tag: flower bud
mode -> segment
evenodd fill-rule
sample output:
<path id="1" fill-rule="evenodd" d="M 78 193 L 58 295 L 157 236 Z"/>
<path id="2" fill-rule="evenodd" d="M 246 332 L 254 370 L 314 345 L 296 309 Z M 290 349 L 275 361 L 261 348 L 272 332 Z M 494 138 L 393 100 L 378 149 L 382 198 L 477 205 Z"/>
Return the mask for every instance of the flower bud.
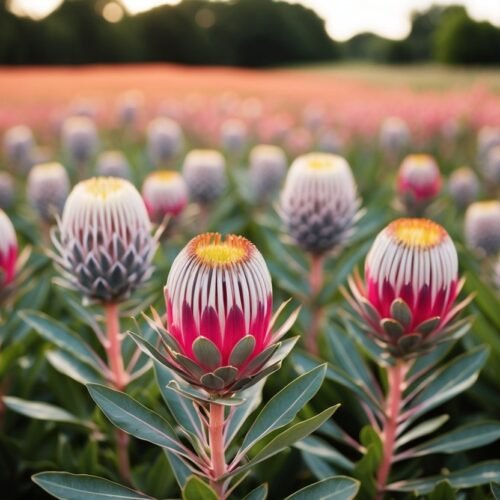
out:
<path id="1" fill-rule="evenodd" d="M 154 165 L 159 166 L 166 164 L 179 154 L 183 146 L 183 134 L 181 128 L 175 121 L 162 117 L 157 118 L 150 122 L 147 128 L 147 150 L 149 158 Z"/>
<path id="2" fill-rule="evenodd" d="M 448 190 L 454 201 L 459 208 L 464 209 L 477 199 L 480 191 L 480 185 L 478 177 L 472 169 L 468 167 L 461 167 L 454 171 L 451 175 L 448 182 Z"/>
<path id="3" fill-rule="evenodd" d="M 485 161 L 483 165 L 483 169 L 485 177 L 493 186 L 500 186 L 500 145 L 496 145 L 489 150 L 486 156 Z"/>
<path id="4" fill-rule="evenodd" d="M 192 150 L 187 155 L 183 164 L 183 175 L 188 187 L 190 200 L 202 204 L 208 204 L 219 198 L 223 192 L 227 184 L 226 173 L 226 165 L 225 160 L 221 153 L 215 150 Z"/>
<path id="5" fill-rule="evenodd" d="M 20 125 L 11 128 L 6 131 L 3 138 L 3 147 L 4 155 L 8 164 L 14 169 L 22 173 L 26 173 L 32 166 L 33 152 L 35 146 L 35 142 L 32 131 L 28 126 Z"/>
<path id="6" fill-rule="evenodd" d="M 445 341 L 451 337 L 453 327 L 445 328 L 451 320 L 466 303 L 454 307 L 454 303 L 460 290 L 462 283 L 458 281 L 458 259 L 455 247 L 447 232 L 438 224 L 426 219 L 407 219 L 403 218 L 390 223 L 376 238 L 366 258 L 364 284 L 358 274 L 348 280 L 354 298 L 348 298 L 352 306 L 364 319 L 366 327 L 376 340 L 394 356 L 403 357 L 411 356 L 429 349 L 440 341 Z"/>
<path id="7" fill-rule="evenodd" d="M 360 203 L 357 197 L 357 190 L 355 181 L 350 168 L 345 159 L 339 156 L 322 153 L 313 153 L 297 158 L 289 169 L 281 196 L 280 209 L 280 214 L 288 233 L 298 246 L 311 253 L 318 254 L 330 251 L 344 243 L 347 238 L 351 235 Z"/>
<path id="8" fill-rule="evenodd" d="M 407 124 L 402 119 L 395 117 L 388 117 L 382 122 L 380 130 L 379 139 L 380 147 L 385 151 L 392 154 L 401 152 L 403 150 L 409 145 L 411 137 L 410 131 Z"/>
<path id="9" fill-rule="evenodd" d="M 117 108 L 118 121 L 121 126 L 125 128 L 132 128 L 137 125 L 141 110 L 144 104 L 144 95 L 139 91 L 128 91 L 119 97 Z"/>
<path id="10" fill-rule="evenodd" d="M 71 160 L 77 164 L 81 165 L 89 162 L 92 157 L 96 154 L 99 144 L 97 129 L 92 119 L 86 116 L 71 116 L 64 121 L 61 132 L 62 136 L 62 142 L 63 148 Z"/>
<path id="11" fill-rule="evenodd" d="M 130 169 L 130 165 L 124 154 L 120 151 L 109 150 L 111 151 L 104 151 L 98 156 L 96 169 L 98 176 L 109 177 L 117 177 L 127 179 L 129 179 L 131 174 Z"/>
<path id="12" fill-rule="evenodd" d="M 14 228 L 8 216 L 0 208 L 0 297 L 5 288 L 14 280 L 16 272 L 16 264 L 18 253 L 18 249 L 16 236 Z"/>
<path id="13" fill-rule="evenodd" d="M 56 260 L 62 268 L 69 285 L 82 291 L 86 298 L 103 302 L 116 302 L 126 299 L 135 289 L 149 278 L 152 272 L 151 261 L 156 249 L 156 242 L 150 234 L 150 223 L 146 208 L 140 194 L 130 182 L 123 179 L 97 177 L 78 183 L 68 197 L 59 227 L 59 240 L 54 236 L 54 242 L 61 256 Z"/>
<path id="14" fill-rule="evenodd" d="M 397 187 L 399 196 L 407 211 L 414 214 L 418 213 L 423 209 L 439 194 L 442 182 L 440 172 L 437 164 L 433 158 L 429 155 L 423 154 L 413 154 L 406 157 L 402 163 L 399 170 L 397 182 Z"/>
<path id="15" fill-rule="evenodd" d="M 269 145 L 257 145 L 250 151 L 249 173 L 253 191 L 258 200 L 264 200 L 270 197 L 280 186 L 286 174 L 287 164 L 286 156 L 281 148 Z"/>
<path id="16" fill-rule="evenodd" d="M 234 119 L 229 119 L 224 122 L 221 127 L 221 142 L 223 149 L 233 153 L 241 152 L 246 146 L 248 138 L 248 132 L 246 124 L 242 120 Z"/>
<path id="17" fill-rule="evenodd" d="M 172 264 L 165 288 L 165 296 L 167 311 L 167 328 L 160 337 L 165 351 L 165 363 L 191 384 L 199 386 L 212 393 L 226 395 L 245 388 L 278 368 L 285 353 L 280 352 L 277 341 L 292 325 L 296 315 L 291 316 L 277 333 L 272 334 L 272 289 L 271 278 L 263 257 L 254 245 L 243 237 L 232 235 L 222 238 L 219 234 L 207 233 L 195 237 L 179 254 Z"/>
<path id="18" fill-rule="evenodd" d="M 465 217 L 465 236 L 468 246 L 485 255 L 489 256 L 497 254 L 500 250 L 500 201 L 483 201 L 473 203 L 468 207 Z"/>
<path id="19" fill-rule="evenodd" d="M 37 213 L 41 220 L 49 224 L 55 221 L 57 216 L 61 215 L 67 197 L 70 189 L 70 181 L 66 169 L 59 163 L 54 162 L 37 165 L 32 168 L 28 177 L 27 186 L 27 197 L 30 204 Z"/>
<path id="20" fill-rule="evenodd" d="M 12 175 L 7 172 L 0 172 L 0 209 L 9 209 L 13 205 L 15 196 L 15 190 L 14 179 Z"/>
<path id="21" fill-rule="evenodd" d="M 500 127 L 493 127 L 485 126 L 480 129 L 478 133 L 477 142 L 478 155 L 481 162 L 487 157 L 490 150 L 496 146 L 500 146 Z"/>
<path id="22" fill-rule="evenodd" d="M 151 173 L 146 178 L 143 184 L 142 191 L 142 195 L 151 220 L 156 223 L 161 223 L 166 216 L 176 217 L 182 212 L 187 205 L 188 201 L 188 195 L 186 183 L 183 178 L 178 172 L 169 170 L 164 170 Z"/>

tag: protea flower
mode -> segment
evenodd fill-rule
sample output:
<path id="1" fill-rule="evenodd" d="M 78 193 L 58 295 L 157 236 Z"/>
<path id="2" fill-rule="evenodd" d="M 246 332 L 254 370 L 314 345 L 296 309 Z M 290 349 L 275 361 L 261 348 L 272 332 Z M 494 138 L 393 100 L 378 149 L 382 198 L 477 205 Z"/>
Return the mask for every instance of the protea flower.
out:
<path id="1" fill-rule="evenodd" d="M 130 170 L 130 165 L 125 155 L 120 151 L 111 150 L 109 151 L 104 151 L 98 156 L 97 161 L 96 169 L 98 176 L 109 177 L 117 177 L 127 179 L 129 179 L 131 174 Z"/>
<path id="2" fill-rule="evenodd" d="M 202 205 L 208 204 L 219 198 L 223 192 L 227 184 L 226 173 L 226 165 L 225 160 L 221 153 L 215 150 L 192 150 L 187 154 L 183 164 L 183 175 L 188 187 L 190 199 Z"/>
<path id="3" fill-rule="evenodd" d="M 228 119 L 221 125 L 221 142 L 223 149 L 224 149 L 232 153 L 236 153 L 241 152 L 246 145 L 247 144 L 248 132 L 246 124 L 242 120 L 236 119 Z"/>
<path id="4" fill-rule="evenodd" d="M 118 121 L 121 126 L 125 128 L 131 129 L 135 127 L 139 119 L 140 113 L 144 103 L 144 95 L 139 91 L 130 90 L 119 97 L 117 108 Z"/>
<path id="5" fill-rule="evenodd" d="M 323 254 L 343 244 L 353 231 L 353 226 L 358 216 L 359 201 L 355 181 L 350 168 L 345 159 L 339 156 L 322 153 L 313 153 L 297 158 L 293 163 L 288 172 L 284 188 L 281 195 L 280 213 L 288 233 L 298 246 L 313 254 Z"/>
<path id="6" fill-rule="evenodd" d="M 400 153 L 403 150 L 408 147 L 411 137 L 410 131 L 407 124 L 401 119 L 397 117 L 388 117 L 382 122 L 379 135 L 379 139 L 380 147 L 387 153 L 392 155 Z"/>
<path id="7" fill-rule="evenodd" d="M 174 260 L 167 281 L 165 292 L 167 312 L 167 328 L 162 327 L 158 316 L 155 327 L 160 334 L 163 362 L 178 373 L 186 382 L 221 396 L 228 395 L 247 387 L 280 367 L 282 359 L 290 350 L 294 342 L 289 340 L 283 345 L 278 341 L 294 323 L 298 310 L 292 314 L 277 332 L 272 331 L 275 320 L 282 308 L 272 317 L 272 289 L 271 278 L 264 259 L 256 247 L 249 241 L 241 236 L 229 235 L 224 238 L 219 234 L 207 233 L 193 238 Z"/>
<path id="8" fill-rule="evenodd" d="M 187 186 L 183 178 L 178 172 L 169 170 L 163 170 L 149 174 L 144 181 L 142 189 L 142 195 L 150 217 L 153 222 L 157 223 L 161 223 L 166 216 L 176 217 L 184 210 L 188 202 Z"/>
<path id="9" fill-rule="evenodd" d="M 465 236 L 468 246 L 487 256 L 495 255 L 500 252 L 500 201 L 493 201 L 487 201 L 475 202 L 468 207 L 465 217 Z"/>
<path id="10" fill-rule="evenodd" d="M 254 194 L 258 200 L 267 200 L 279 188 L 285 176 L 287 167 L 287 162 L 286 157 L 282 149 L 276 146 L 268 145 L 257 145 L 252 149 L 250 153 L 249 172 Z"/>
<path id="11" fill-rule="evenodd" d="M 66 169 L 59 163 L 54 162 L 34 166 L 30 172 L 27 183 L 27 198 L 31 205 L 37 213 L 41 220 L 48 224 L 54 222 L 57 216 L 61 214 L 70 189 L 70 181 Z"/>
<path id="12" fill-rule="evenodd" d="M 354 309 L 364 320 L 364 327 L 374 339 L 396 357 L 409 357 L 430 349 L 436 344 L 450 339 L 461 332 L 462 321 L 450 326 L 451 321 L 466 304 L 468 299 L 457 305 L 453 305 L 464 281 L 458 279 L 458 258 L 454 244 L 445 229 L 436 223 L 426 219 L 411 219 L 403 218 L 392 222 L 377 236 L 366 258 L 364 284 L 357 273 L 348 280 L 353 297 L 346 296 Z"/>
<path id="13" fill-rule="evenodd" d="M 22 173 L 26 172 L 31 168 L 35 143 L 32 131 L 28 126 L 20 125 L 11 128 L 6 131 L 3 138 L 3 150 L 5 158 L 10 167 Z"/>
<path id="14" fill-rule="evenodd" d="M 478 154 L 480 162 L 483 162 L 487 157 L 490 150 L 497 146 L 500 146 L 500 127 L 495 127 L 485 126 L 479 130 L 477 140 L 477 144 Z"/>
<path id="15" fill-rule="evenodd" d="M 68 284 L 82 291 L 86 298 L 106 303 L 118 302 L 128 297 L 132 291 L 148 279 L 152 272 L 151 260 L 156 248 L 156 240 L 150 235 L 150 223 L 146 208 L 140 194 L 130 182 L 123 179 L 97 177 L 78 183 L 68 197 L 59 226 L 59 239 L 54 235 L 54 243 L 60 254 L 56 259 L 63 271 Z"/>
<path id="16" fill-rule="evenodd" d="M 0 298 L 2 297 L 5 288 L 12 283 L 16 275 L 16 263 L 18 255 L 18 248 L 16 234 L 13 226 L 7 215 L 0 208 Z"/>
<path id="17" fill-rule="evenodd" d="M 71 116 L 64 121 L 61 132 L 63 149 L 72 161 L 79 166 L 87 164 L 97 151 L 99 144 L 99 140 L 96 127 L 92 119 L 86 116 Z"/>
<path id="18" fill-rule="evenodd" d="M 455 203 L 459 208 L 464 209 L 477 199 L 480 189 L 480 185 L 479 180 L 475 172 L 470 167 L 460 167 L 451 174 L 448 183 L 448 190 Z"/>
<path id="19" fill-rule="evenodd" d="M 174 121 L 168 118 L 160 117 L 150 122 L 147 128 L 147 149 L 148 155 L 152 163 L 158 167 L 166 164 L 179 154 L 183 146 L 183 134 L 179 125 Z"/>
<path id="20" fill-rule="evenodd" d="M 500 145 L 496 145 L 489 150 L 486 157 L 483 167 L 484 174 L 486 179 L 494 186 L 500 186 Z"/>
<path id="21" fill-rule="evenodd" d="M 15 194 L 14 180 L 13 176 L 7 172 L 0 172 L 0 208 L 5 210 L 11 207 L 14 201 L 14 192 Z"/>
<path id="22" fill-rule="evenodd" d="M 438 165 L 430 155 L 420 154 L 414 154 L 406 157 L 400 167 L 397 180 L 397 189 L 399 197 L 407 212 L 413 215 L 419 215 L 439 193 L 441 189 L 442 180 Z"/>

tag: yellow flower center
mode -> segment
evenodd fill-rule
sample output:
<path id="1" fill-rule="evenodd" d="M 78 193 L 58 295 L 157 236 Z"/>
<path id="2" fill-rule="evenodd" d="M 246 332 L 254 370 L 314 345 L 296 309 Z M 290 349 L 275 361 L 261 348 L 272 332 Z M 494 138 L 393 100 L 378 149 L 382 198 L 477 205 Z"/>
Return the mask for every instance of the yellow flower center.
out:
<path id="1" fill-rule="evenodd" d="M 91 195 L 97 198 L 106 199 L 108 196 L 121 190 L 126 186 L 126 182 L 122 179 L 113 177 L 95 177 L 90 179 L 83 182 L 84 187 L 86 192 Z"/>
<path id="2" fill-rule="evenodd" d="M 389 230 L 394 236 L 399 243 L 408 246 L 422 248 L 429 248 L 437 245 L 442 242 L 447 233 L 439 224 L 427 219 L 419 219 L 403 218 L 395 221 L 388 226 Z"/>
<path id="3" fill-rule="evenodd" d="M 430 156 L 426 154 L 412 154 L 407 157 L 406 161 L 407 161 L 411 163 L 416 167 L 421 167 L 426 166 L 431 163 L 433 162 L 433 158 Z"/>
<path id="4" fill-rule="evenodd" d="M 170 182 L 180 177 L 180 174 L 178 172 L 171 170 L 159 170 L 161 171 L 154 172 L 150 174 L 149 173 L 148 179 L 149 178 L 156 181 L 163 182 Z"/>
<path id="5" fill-rule="evenodd" d="M 308 160 L 307 163 L 308 168 L 312 170 L 326 170 L 334 168 L 336 166 L 336 162 L 334 160 L 331 155 L 311 155 Z"/>
<path id="6" fill-rule="evenodd" d="M 234 264 L 240 262 L 248 257 L 253 244 L 242 236 L 228 235 L 223 241 L 220 234 L 216 233 L 204 233 L 193 239 L 190 245 L 192 252 L 205 264 L 210 266 L 227 265 Z"/>

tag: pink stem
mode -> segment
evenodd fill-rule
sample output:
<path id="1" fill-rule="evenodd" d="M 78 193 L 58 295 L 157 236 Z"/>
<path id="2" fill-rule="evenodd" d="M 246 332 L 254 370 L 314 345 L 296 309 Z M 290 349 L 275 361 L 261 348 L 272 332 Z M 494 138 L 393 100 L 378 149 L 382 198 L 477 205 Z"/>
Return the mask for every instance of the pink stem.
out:
<path id="1" fill-rule="evenodd" d="M 226 496 L 224 489 L 223 481 L 221 481 L 222 476 L 226 473 L 227 469 L 225 458 L 224 435 L 224 406 L 216 403 L 210 403 L 209 428 L 209 440 L 211 455 L 211 470 L 212 474 L 211 486 L 216 492 L 220 500 L 225 500 Z"/>
<path id="2" fill-rule="evenodd" d="M 118 391 L 124 391 L 128 381 L 128 375 L 124 368 L 124 366 L 121 349 L 121 338 L 119 322 L 119 312 L 117 303 L 109 303 L 104 306 L 106 319 L 107 337 L 105 345 L 109 367 L 113 375 L 113 384 Z M 118 465 L 121 478 L 129 484 L 132 484 L 132 479 L 128 451 L 129 437 L 122 429 L 116 429 L 116 437 L 118 461 Z"/>
<path id="3" fill-rule="evenodd" d="M 309 280 L 311 293 L 312 311 L 312 319 L 309 333 L 306 339 L 306 347 L 309 352 L 314 355 L 318 354 L 317 338 L 322 319 L 322 309 L 315 303 L 323 284 L 323 267 L 324 259 L 323 255 L 313 254 L 311 257 L 311 266 Z"/>
<path id="4" fill-rule="evenodd" d="M 404 379 L 407 371 L 406 366 L 402 361 L 396 361 L 395 365 L 389 366 L 388 371 L 388 378 L 389 390 L 386 400 L 386 420 L 385 420 L 382 434 L 383 448 L 383 453 L 382 458 L 377 475 L 377 494 L 376 499 L 379 500 L 383 499 L 385 487 L 387 483 L 393 460 L 397 429 L 401 406 L 402 395 L 404 387 Z"/>

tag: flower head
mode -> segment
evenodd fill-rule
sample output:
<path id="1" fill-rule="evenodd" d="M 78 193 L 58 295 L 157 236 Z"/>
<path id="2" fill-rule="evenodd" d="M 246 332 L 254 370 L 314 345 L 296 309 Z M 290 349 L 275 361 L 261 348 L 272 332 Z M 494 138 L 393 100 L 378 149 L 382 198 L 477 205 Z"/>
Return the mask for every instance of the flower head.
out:
<path id="1" fill-rule="evenodd" d="M 358 275 L 350 278 L 349 282 L 353 297 L 348 299 L 353 307 L 363 318 L 367 328 L 379 343 L 385 347 L 395 356 L 407 356 L 432 347 L 435 343 L 451 339 L 451 327 L 445 328 L 451 320 L 465 304 L 453 307 L 462 284 L 458 279 L 458 258 L 454 244 L 444 228 L 436 223 L 426 219 L 398 219 L 390 224 L 377 236 L 365 260 L 365 278 L 363 283 Z"/>
<path id="2" fill-rule="evenodd" d="M 21 172 L 27 172 L 32 164 L 35 142 L 32 131 L 28 126 L 20 125 L 11 128 L 6 131 L 3 140 L 3 151 L 7 162 L 12 168 L 20 171 Z"/>
<path id="3" fill-rule="evenodd" d="M 16 264 L 18 253 L 18 248 L 16 236 L 14 228 L 8 216 L 0 208 L 0 292 L 10 284 L 13 282 L 16 274 Z"/>
<path id="4" fill-rule="evenodd" d="M 231 152 L 239 152 L 246 146 L 248 133 L 247 126 L 242 120 L 236 119 L 228 119 L 221 125 L 221 143 L 223 148 Z"/>
<path id="5" fill-rule="evenodd" d="M 281 360 L 286 354 L 279 350 L 279 338 L 290 328 L 296 316 L 291 316 L 276 333 L 272 334 L 272 288 L 270 275 L 262 255 L 251 242 L 241 236 L 229 235 L 224 238 L 214 233 L 206 233 L 198 236 L 189 242 L 173 262 L 165 288 L 165 297 L 167 309 L 167 330 L 162 329 L 161 337 L 165 353 L 165 363 L 176 371 L 189 383 L 219 394 L 228 394 L 244 388 L 278 368 Z"/>
<path id="6" fill-rule="evenodd" d="M 286 173 L 287 165 L 286 157 L 282 149 L 276 146 L 266 145 L 257 145 L 251 150 L 250 155 L 249 169 L 250 179 L 254 193 L 259 200 L 265 199 L 272 195 L 280 186 Z"/>
<path id="7" fill-rule="evenodd" d="M 183 146 L 184 139 L 182 131 L 179 125 L 174 121 L 169 118 L 159 117 L 150 122 L 147 128 L 147 151 L 150 159 L 154 165 L 159 166 L 166 164 L 179 154 Z"/>
<path id="8" fill-rule="evenodd" d="M 119 97 L 117 107 L 118 122 L 124 127 L 133 127 L 138 121 L 144 102 L 144 96 L 140 91 L 134 90 L 126 92 Z"/>
<path id="9" fill-rule="evenodd" d="M 125 299 L 140 285 L 149 278 L 152 272 L 151 261 L 157 245 L 150 233 L 150 223 L 146 208 L 140 195 L 133 185 L 124 179 L 99 177 L 83 181 L 76 185 L 67 200 L 59 227 L 59 241 L 54 236 L 54 242 L 60 253 L 57 261 L 62 268 L 69 284 L 78 289 L 89 299 L 105 302 L 115 302 Z"/>
<path id="10" fill-rule="evenodd" d="M 55 218 L 61 214 L 70 189 L 70 183 L 68 175 L 65 168 L 59 163 L 54 162 L 36 165 L 32 168 L 28 177 L 27 186 L 27 196 L 30 203 L 41 219 L 45 222 L 50 223 L 54 222 Z"/>
<path id="11" fill-rule="evenodd" d="M 409 145 L 411 137 L 410 129 L 408 127 L 405 121 L 397 117 L 388 117 L 382 122 L 380 130 L 379 141 L 382 149 L 390 153 L 398 153 L 404 149 Z"/>
<path id="12" fill-rule="evenodd" d="M 477 199 L 480 189 L 480 185 L 479 180 L 475 172 L 470 167 L 460 167 L 453 172 L 450 177 L 448 183 L 448 190 L 455 203 L 459 208 L 464 209 Z"/>
<path id="13" fill-rule="evenodd" d="M 490 182 L 495 186 L 500 186 L 500 144 L 491 148 L 488 152 L 485 160 L 483 165 L 483 169 L 486 179 Z"/>
<path id="14" fill-rule="evenodd" d="M 71 116 L 64 121 L 62 128 L 62 143 L 64 149 L 72 161 L 78 164 L 85 164 L 92 158 L 98 149 L 99 141 L 97 130 L 95 125 L 92 119 L 86 116 Z"/>
<path id="15" fill-rule="evenodd" d="M 297 158 L 289 169 L 281 196 L 280 212 L 288 233 L 296 243 L 306 251 L 316 254 L 327 252 L 342 244 L 351 234 L 353 225 L 357 218 L 359 203 L 355 181 L 350 168 L 345 159 L 339 156 L 322 153 L 313 153 Z"/>
<path id="16" fill-rule="evenodd" d="M 208 204 L 219 198 L 223 192 L 227 184 L 226 173 L 226 165 L 225 160 L 221 153 L 215 150 L 192 150 L 187 154 L 183 164 L 183 175 L 188 187 L 190 198 L 195 202 L 202 204 Z"/>
<path id="17" fill-rule="evenodd" d="M 476 202 L 470 205 L 467 210 L 465 216 L 465 236 L 468 246 L 488 256 L 494 255 L 500 252 L 500 201 L 495 201 L 486 201 Z"/>
<path id="18" fill-rule="evenodd" d="M 125 155 L 121 151 L 110 150 L 102 152 L 98 157 L 96 169 L 98 176 L 109 177 L 117 177 L 126 179 L 130 179 L 130 165 Z"/>
<path id="19" fill-rule="evenodd" d="M 150 217 L 153 222 L 161 223 L 164 218 L 169 215 L 174 217 L 179 215 L 184 209 L 188 202 L 187 186 L 183 178 L 178 172 L 170 170 L 163 170 L 154 172 L 148 175 L 143 183 L 142 194 L 145 203 Z"/>

